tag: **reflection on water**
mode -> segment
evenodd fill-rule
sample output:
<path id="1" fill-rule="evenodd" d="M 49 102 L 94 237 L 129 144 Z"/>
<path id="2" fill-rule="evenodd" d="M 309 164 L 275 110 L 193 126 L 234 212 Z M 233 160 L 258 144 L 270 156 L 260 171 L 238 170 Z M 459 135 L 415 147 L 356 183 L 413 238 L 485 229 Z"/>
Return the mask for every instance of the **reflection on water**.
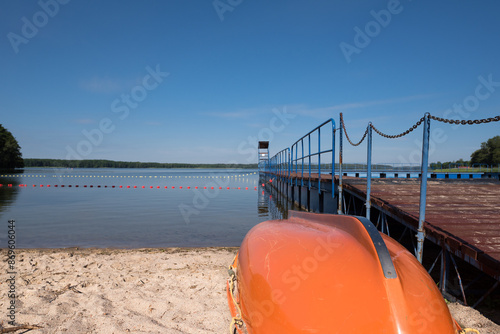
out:
<path id="1" fill-rule="evenodd" d="M 2 178 L 0 190 L 0 217 L 2 217 L 2 212 L 4 211 L 15 202 L 17 196 L 19 191 L 19 184 L 20 184 L 18 176 L 22 175 L 23 171 L 19 170 L 21 171 L 9 172 L 9 175 L 16 175 L 16 177 L 10 177 Z M 13 186 L 9 187 L 9 184 Z M 2 172 L 0 170 L 0 175 Z"/>
<path id="2" fill-rule="evenodd" d="M 288 210 L 291 209 L 291 205 L 289 201 L 280 193 L 273 187 L 269 185 L 262 187 L 262 181 L 259 181 L 258 209 L 259 217 L 265 217 L 273 220 L 282 219 L 288 219 Z"/>

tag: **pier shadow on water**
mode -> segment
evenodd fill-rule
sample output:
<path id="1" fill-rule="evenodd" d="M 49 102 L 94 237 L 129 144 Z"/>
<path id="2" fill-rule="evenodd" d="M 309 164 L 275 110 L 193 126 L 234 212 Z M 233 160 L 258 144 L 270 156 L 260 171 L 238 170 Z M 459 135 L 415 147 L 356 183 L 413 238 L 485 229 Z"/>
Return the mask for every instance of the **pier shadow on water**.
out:
<path id="1" fill-rule="evenodd" d="M 259 217 L 263 218 L 267 217 L 267 221 L 268 220 L 288 219 L 288 210 L 293 209 L 291 203 L 280 193 L 273 187 L 267 186 L 261 186 L 266 183 L 259 182 L 258 195 L 258 213 Z"/>

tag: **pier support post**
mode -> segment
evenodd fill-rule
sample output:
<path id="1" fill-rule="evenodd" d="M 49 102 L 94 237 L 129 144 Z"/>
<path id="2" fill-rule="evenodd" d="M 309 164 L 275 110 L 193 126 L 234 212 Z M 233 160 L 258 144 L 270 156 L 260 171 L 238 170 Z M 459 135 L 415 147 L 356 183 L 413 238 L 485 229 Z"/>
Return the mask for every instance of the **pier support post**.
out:
<path id="1" fill-rule="evenodd" d="M 366 217 L 369 221 L 370 220 L 371 198 L 370 199 L 371 193 L 371 168 L 372 146 L 372 130 L 371 121 L 368 125 L 367 132 L 368 130 L 367 141 L 367 181 L 366 204 Z"/>
<path id="2" fill-rule="evenodd" d="M 420 193 L 419 216 L 419 223 L 417 233 L 417 252 L 416 256 L 419 262 L 422 263 L 423 253 L 423 246 L 425 238 L 424 222 L 425 222 L 426 197 L 427 185 L 428 160 L 429 148 L 430 126 L 430 120 L 429 113 L 426 113 L 424 117 L 424 126 L 423 135 L 422 154 L 421 177 Z"/>
<path id="3" fill-rule="evenodd" d="M 335 123 L 332 119 L 332 145 L 331 164 L 331 183 L 332 203 L 335 197 L 335 129 L 336 131 Z M 333 212 L 335 211 L 330 211 Z"/>
<path id="4" fill-rule="evenodd" d="M 339 132 L 339 174 L 338 195 L 338 214 L 343 214 L 343 208 L 342 203 L 343 199 L 342 188 L 343 187 L 342 182 L 343 173 L 342 169 L 343 159 L 343 141 L 342 143 L 343 137 L 342 139 L 343 135 L 342 129 L 343 131 L 342 121 L 340 121 Z M 332 175 L 332 178 L 334 178 L 334 175 Z"/>

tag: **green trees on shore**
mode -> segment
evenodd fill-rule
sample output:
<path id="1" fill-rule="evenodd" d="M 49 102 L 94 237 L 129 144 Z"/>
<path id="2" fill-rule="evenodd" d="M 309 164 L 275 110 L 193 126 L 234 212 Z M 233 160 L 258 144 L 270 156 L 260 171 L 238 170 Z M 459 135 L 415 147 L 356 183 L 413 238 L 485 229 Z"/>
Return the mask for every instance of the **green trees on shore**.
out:
<path id="1" fill-rule="evenodd" d="M 133 162 L 104 160 L 72 160 L 50 159 L 24 159 L 25 167 L 50 167 L 73 168 L 248 168 L 246 169 L 257 168 L 257 164 L 200 164 L 178 163 L 168 163 L 146 162 Z"/>
<path id="2" fill-rule="evenodd" d="M 496 136 L 489 139 L 485 142 L 481 143 L 481 148 L 475 151 L 471 155 L 471 161 L 464 161 L 462 158 L 456 161 L 431 163 L 430 167 L 434 169 L 441 168 L 455 168 L 458 166 L 469 166 L 480 165 L 495 166 L 500 165 L 500 136 Z"/>
<path id="3" fill-rule="evenodd" d="M 10 131 L 9 131 L 0 124 L 0 169 L 9 170 L 24 167 L 24 163 L 21 152 L 21 149 L 17 141 Z"/>
<path id="4" fill-rule="evenodd" d="M 489 139 L 485 142 L 481 143 L 481 148 L 472 153 L 471 158 L 471 164 L 482 164 L 493 165 L 500 164 L 500 136 L 496 136 Z"/>

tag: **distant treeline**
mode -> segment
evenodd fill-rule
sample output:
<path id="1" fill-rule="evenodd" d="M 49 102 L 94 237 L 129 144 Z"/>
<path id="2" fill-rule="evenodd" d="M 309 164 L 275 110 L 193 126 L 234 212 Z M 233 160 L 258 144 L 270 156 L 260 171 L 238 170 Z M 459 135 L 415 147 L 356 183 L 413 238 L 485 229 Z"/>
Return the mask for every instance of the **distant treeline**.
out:
<path id="1" fill-rule="evenodd" d="M 51 159 L 24 159 L 24 167 L 47 167 L 70 168 L 232 168 L 255 169 L 257 168 L 257 164 L 225 164 L 221 163 L 213 164 L 202 164 L 180 163 L 168 163 L 146 162 L 133 162 L 104 160 L 73 160 Z"/>
<path id="2" fill-rule="evenodd" d="M 435 163 L 430 163 L 430 165 L 429 165 L 431 169 L 444 169 L 462 167 L 472 166 L 471 161 L 465 161 L 462 159 L 460 159 L 456 161 L 443 162 L 439 161 Z"/>

